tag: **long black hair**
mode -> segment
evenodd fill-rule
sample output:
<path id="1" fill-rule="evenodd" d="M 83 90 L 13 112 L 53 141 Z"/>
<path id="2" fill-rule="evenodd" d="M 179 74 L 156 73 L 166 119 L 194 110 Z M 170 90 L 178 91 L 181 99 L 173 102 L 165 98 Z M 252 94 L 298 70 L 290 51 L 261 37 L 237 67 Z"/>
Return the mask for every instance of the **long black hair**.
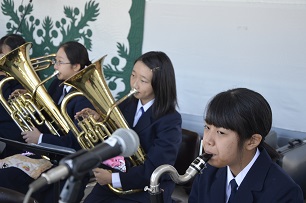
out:
<path id="1" fill-rule="evenodd" d="M 168 113 L 174 112 L 177 106 L 178 106 L 177 101 L 176 82 L 174 69 L 171 61 L 169 57 L 165 53 L 158 51 L 151 51 L 144 54 L 138 58 L 135 62 L 142 61 L 146 66 L 150 68 L 153 73 L 151 84 L 155 95 L 155 100 L 153 106 L 153 111 L 156 118 L 158 118 Z"/>

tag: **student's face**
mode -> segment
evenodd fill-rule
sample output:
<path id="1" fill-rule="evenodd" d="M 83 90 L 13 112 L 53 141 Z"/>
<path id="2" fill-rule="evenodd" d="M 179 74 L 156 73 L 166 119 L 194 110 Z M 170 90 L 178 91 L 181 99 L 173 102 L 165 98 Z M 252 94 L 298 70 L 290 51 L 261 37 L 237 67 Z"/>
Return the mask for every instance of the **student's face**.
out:
<path id="1" fill-rule="evenodd" d="M 139 92 L 133 95 L 138 99 L 140 99 L 143 105 L 150 101 L 151 100 L 156 97 L 155 96 L 151 85 L 151 81 L 153 76 L 151 69 L 146 66 L 143 62 L 140 61 L 136 62 L 132 71 L 130 82 L 131 88 L 134 88 Z"/>
<path id="2" fill-rule="evenodd" d="M 59 73 L 57 76 L 59 80 L 65 80 L 72 76 L 73 75 L 80 69 L 80 65 L 79 64 L 75 65 L 71 65 L 63 48 L 60 48 L 57 53 L 56 56 L 56 62 L 54 66 L 54 69 L 59 71 Z"/>
<path id="3" fill-rule="evenodd" d="M 213 125 L 206 125 L 204 131 L 203 139 L 202 142 L 205 152 L 213 155 L 209 162 L 210 165 L 220 168 L 228 165 L 232 169 L 239 167 L 241 162 L 242 151 L 238 147 L 238 134 L 234 131 L 228 129 L 222 128 L 218 128 Z"/>

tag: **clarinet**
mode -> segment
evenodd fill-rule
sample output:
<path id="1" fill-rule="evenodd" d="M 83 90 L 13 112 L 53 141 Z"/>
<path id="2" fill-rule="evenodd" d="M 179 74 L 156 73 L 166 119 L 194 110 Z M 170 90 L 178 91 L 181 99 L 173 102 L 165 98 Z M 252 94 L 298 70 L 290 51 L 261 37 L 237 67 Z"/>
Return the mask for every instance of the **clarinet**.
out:
<path id="1" fill-rule="evenodd" d="M 155 169 L 152 174 L 150 180 L 150 186 L 145 186 L 144 190 L 149 192 L 150 196 L 150 199 L 151 203 L 163 203 L 163 191 L 159 186 L 159 181 L 161 176 L 166 173 L 170 175 L 171 179 L 177 184 L 182 184 L 186 183 L 192 179 L 196 174 L 201 173 L 202 170 L 206 168 L 206 164 L 208 161 L 212 156 L 211 154 L 203 153 L 203 154 L 197 157 L 191 164 L 186 171 L 184 175 L 179 175 L 177 171 L 173 166 L 166 164 L 160 166 Z"/>

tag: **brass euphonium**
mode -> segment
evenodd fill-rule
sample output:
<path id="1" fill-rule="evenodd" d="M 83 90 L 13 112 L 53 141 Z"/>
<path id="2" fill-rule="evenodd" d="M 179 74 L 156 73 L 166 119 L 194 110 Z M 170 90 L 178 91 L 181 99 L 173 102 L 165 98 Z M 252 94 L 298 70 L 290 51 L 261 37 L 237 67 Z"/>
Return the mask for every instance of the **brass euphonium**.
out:
<path id="1" fill-rule="evenodd" d="M 64 84 L 72 86 L 80 92 L 77 92 L 68 94 L 63 100 L 61 106 L 61 110 L 66 119 L 70 121 L 70 128 L 76 136 L 80 145 L 85 149 L 90 149 L 100 142 L 102 142 L 106 139 L 111 136 L 114 131 L 119 128 L 129 128 L 128 123 L 127 123 L 118 106 L 125 99 L 137 92 L 134 88 L 130 93 L 121 99 L 115 102 L 113 97 L 104 78 L 104 75 L 102 71 L 102 65 L 106 55 L 100 59 L 77 73 L 65 81 Z M 66 112 L 66 106 L 70 99 L 78 95 L 84 95 L 92 104 L 102 118 L 102 122 L 95 121 L 92 116 L 88 116 L 88 118 L 84 118 L 77 123 L 82 131 L 78 130 Z M 134 166 L 143 164 L 145 160 L 145 154 L 142 148 L 139 147 L 136 153 L 129 158 Z M 124 191 L 114 188 L 109 184 L 110 189 L 117 194 L 128 194 L 138 192 L 140 189 Z"/>
<path id="2" fill-rule="evenodd" d="M 32 47 L 32 43 L 26 43 L 13 50 L 0 58 L 0 70 L 6 72 L 9 77 L 3 79 L 0 83 L 0 87 L 1 89 L 6 82 L 15 79 L 27 90 L 27 94 L 21 94 L 18 96 L 7 101 L 3 96 L 1 90 L 0 101 L 4 107 L 21 130 L 22 131 L 31 131 L 33 126 L 42 125 L 46 125 L 53 135 L 67 134 L 69 130 L 69 127 L 57 106 L 47 91 L 33 67 L 30 61 L 29 55 L 29 51 Z M 48 80 L 56 74 L 56 73 L 44 80 L 44 82 Z M 50 117 L 48 119 L 44 116 Z M 59 133 L 60 131 L 64 133 Z"/>
<path id="3" fill-rule="evenodd" d="M 34 58 L 31 58 L 31 63 L 35 71 L 39 71 L 44 70 L 48 68 L 54 63 L 54 59 L 56 55 L 57 54 L 48 54 L 50 55 L 46 55 Z"/>

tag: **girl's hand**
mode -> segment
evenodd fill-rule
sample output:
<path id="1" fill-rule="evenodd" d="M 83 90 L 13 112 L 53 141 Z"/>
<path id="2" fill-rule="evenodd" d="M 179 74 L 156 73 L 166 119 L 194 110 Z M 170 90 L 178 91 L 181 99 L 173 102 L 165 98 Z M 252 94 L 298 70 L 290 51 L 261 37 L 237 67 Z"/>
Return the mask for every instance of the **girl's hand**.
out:
<path id="1" fill-rule="evenodd" d="M 96 177 L 96 181 L 101 185 L 104 186 L 102 185 L 111 184 L 112 182 L 112 176 L 111 172 L 110 172 L 107 170 L 100 168 L 96 168 L 94 169 L 93 170 L 94 176 Z"/>
<path id="2" fill-rule="evenodd" d="M 102 119 L 101 117 L 96 111 L 89 108 L 86 108 L 82 110 L 81 111 L 76 113 L 75 118 L 76 119 L 80 118 L 78 117 L 86 118 L 90 115 L 94 117 L 93 118 L 97 121 L 101 121 Z"/>
<path id="3" fill-rule="evenodd" d="M 6 73 L 4 71 L 0 71 L 0 75 L 2 75 L 6 76 Z"/>
<path id="4" fill-rule="evenodd" d="M 33 131 L 29 131 L 21 132 L 21 134 L 26 143 L 31 143 L 38 144 L 38 141 L 41 133 L 37 128 L 33 127 L 32 130 Z"/>
<path id="5" fill-rule="evenodd" d="M 27 90 L 23 89 L 17 89 L 15 90 L 10 94 L 9 99 L 11 99 L 15 97 L 19 97 L 17 96 L 27 93 Z"/>

